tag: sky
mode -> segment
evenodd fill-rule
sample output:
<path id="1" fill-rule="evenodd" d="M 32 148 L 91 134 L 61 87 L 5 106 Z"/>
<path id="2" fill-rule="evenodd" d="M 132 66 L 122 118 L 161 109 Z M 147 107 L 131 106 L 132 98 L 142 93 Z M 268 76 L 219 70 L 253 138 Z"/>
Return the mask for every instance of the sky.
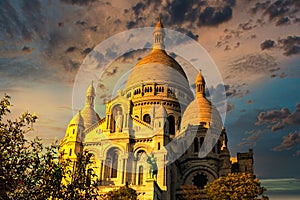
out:
<path id="1" fill-rule="evenodd" d="M 231 155 L 254 148 L 255 172 L 262 180 L 290 178 L 300 181 L 300 107 L 300 2 L 296 0 L 211 0 L 206 1 L 186 0 L 130 0 L 126 1 L 76 0 L 1 0 L 0 8 L 0 91 L 11 96 L 13 105 L 12 118 L 25 111 L 36 112 L 39 118 L 34 131 L 27 136 L 31 138 L 37 135 L 48 145 L 56 138 L 63 138 L 67 125 L 78 108 L 74 108 L 73 89 L 76 77 L 84 60 L 97 45 L 117 34 L 137 28 L 154 26 L 159 15 L 166 28 L 185 34 L 193 39 L 205 49 L 217 67 L 224 83 L 228 103 L 225 124 L 229 140 Z M 145 52 L 141 51 L 119 58 L 104 71 L 107 80 L 117 80 L 124 71 L 130 69 Z M 99 81 L 97 85 L 97 102 L 102 105 L 109 96 L 103 92 L 108 87 L 114 87 L 113 82 L 103 83 Z M 103 57 L 115 55 L 112 49 L 107 49 Z M 211 93 L 217 88 L 209 88 Z"/>

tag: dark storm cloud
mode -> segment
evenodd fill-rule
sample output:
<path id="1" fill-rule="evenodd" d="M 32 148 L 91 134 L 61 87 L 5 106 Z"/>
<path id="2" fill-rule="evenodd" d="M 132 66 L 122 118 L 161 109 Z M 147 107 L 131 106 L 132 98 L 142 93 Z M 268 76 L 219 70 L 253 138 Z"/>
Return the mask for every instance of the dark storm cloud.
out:
<path id="1" fill-rule="evenodd" d="M 270 3 L 271 2 L 257 2 L 254 7 L 251 8 L 251 10 L 254 14 L 255 13 L 261 10 L 265 10 L 268 6 Z"/>
<path id="2" fill-rule="evenodd" d="M 258 120 L 256 123 L 256 125 L 265 125 L 273 131 L 273 132 L 276 131 L 283 129 L 286 125 L 300 125 L 300 104 L 297 104 L 294 112 L 292 112 L 287 108 L 283 108 L 279 110 L 272 110 L 265 112 L 261 112 L 258 116 Z"/>
<path id="3" fill-rule="evenodd" d="M 290 21 L 288 17 L 284 17 L 280 18 L 276 23 L 276 26 L 285 25 L 285 24 L 289 24 Z"/>
<path id="4" fill-rule="evenodd" d="M 294 14 L 298 12 L 300 8 L 300 5 L 299 0 L 278 0 L 276 1 L 271 1 L 259 2 L 250 10 L 254 13 L 261 11 L 266 15 L 268 16 L 271 21 L 276 19 L 277 20 L 277 24 L 281 26 L 282 22 L 286 23 L 288 17 L 290 16 L 295 17 Z"/>
<path id="5" fill-rule="evenodd" d="M 128 21 L 126 25 L 127 29 L 129 29 L 134 28 L 137 24 L 137 23 L 133 21 L 129 21 L 129 23 Z"/>
<path id="6" fill-rule="evenodd" d="M 65 70 L 69 72 L 73 72 L 78 70 L 80 66 L 80 63 L 77 61 L 73 60 L 70 58 L 66 58 L 66 61 L 63 62 L 63 66 Z"/>
<path id="7" fill-rule="evenodd" d="M 204 3 L 200 1 L 198 4 L 198 9 L 192 8 L 193 5 L 195 1 L 191 0 L 175 0 L 168 6 L 169 10 L 170 17 L 173 23 L 178 24 L 182 23 L 186 19 L 195 20 L 197 15 L 199 14 L 200 8 L 203 4 Z"/>
<path id="8" fill-rule="evenodd" d="M 76 49 L 76 47 L 72 46 L 68 48 L 67 48 L 65 52 L 68 53 L 74 52 Z"/>
<path id="9" fill-rule="evenodd" d="M 299 131 L 295 131 L 290 133 L 289 134 L 282 137 L 282 141 L 280 145 L 276 146 L 273 150 L 277 151 L 288 150 L 289 150 L 296 146 L 300 143 L 300 133 Z"/>
<path id="10" fill-rule="evenodd" d="M 91 3 L 97 1 L 95 0 L 60 0 L 61 2 L 69 4 L 77 5 L 82 6 L 86 6 Z"/>
<path id="11" fill-rule="evenodd" d="M 229 20 L 232 16 L 232 8 L 235 4 L 235 0 L 228 0 L 224 1 L 219 5 L 214 5 L 208 1 L 184 0 L 174 0 L 168 2 L 164 9 L 168 12 L 162 14 L 163 21 L 167 22 L 166 24 L 170 25 L 174 24 L 175 25 L 180 25 L 188 21 L 199 26 L 212 26 L 220 24 Z"/>
<path id="12" fill-rule="evenodd" d="M 228 6 L 226 6 L 223 8 L 216 9 L 213 7 L 206 7 L 202 13 L 200 14 L 199 19 L 198 26 L 205 25 L 211 26 L 215 25 L 228 21 L 232 16 L 232 8 Z"/>
<path id="13" fill-rule="evenodd" d="M 33 36 L 33 32 L 37 30 L 42 24 L 42 20 L 43 18 L 40 14 L 40 2 L 35 0 L 27 2 L 20 1 L 21 7 L 21 11 L 14 8 L 10 1 L 0 1 L 0 25 L 1 23 L 0 32 L 0 37 L 7 38 L 17 38 L 21 37 L 23 39 L 27 40 L 31 40 Z M 29 9 L 30 12 L 26 12 L 26 9 Z M 28 21 L 31 23 L 26 23 Z M 19 14 L 22 13 L 22 15 Z"/>
<path id="14" fill-rule="evenodd" d="M 184 28 L 178 28 L 175 30 L 185 34 L 193 39 L 197 41 L 199 36 L 200 35 L 195 34 L 194 35 L 191 31 Z"/>
<path id="15" fill-rule="evenodd" d="M 288 56 L 298 54 L 300 53 L 300 37 L 298 36 L 289 36 L 286 38 L 280 39 L 278 40 L 278 44 L 280 48 L 284 49 L 284 55 Z"/>
<path id="16" fill-rule="evenodd" d="M 133 11 L 134 11 L 135 15 L 139 15 L 146 7 L 146 6 L 143 2 L 139 2 L 134 6 L 132 7 Z"/>
<path id="17" fill-rule="evenodd" d="M 83 55 L 86 55 L 90 53 L 93 49 L 89 47 L 87 48 L 85 48 L 82 52 Z"/>
<path id="18" fill-rule="evenodd" d="M 275 42 L 272 40 L 265 40 L 264 42 L 260 44 L 261 50 L 269 49 L 274 47 L 275 46 Z"/>

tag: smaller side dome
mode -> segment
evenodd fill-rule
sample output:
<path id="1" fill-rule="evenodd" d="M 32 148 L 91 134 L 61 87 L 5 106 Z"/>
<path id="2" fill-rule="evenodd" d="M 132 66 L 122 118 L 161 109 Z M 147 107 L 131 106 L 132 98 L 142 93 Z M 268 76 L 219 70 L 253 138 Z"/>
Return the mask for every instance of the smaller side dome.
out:
<path id="1" fill-rule="evenodd" d="M 219 123 L 221 119 L 218 111 L 205 96 L 205 81 L 200 71 L 199 72 L 197 76 L 195 81 L 196 87 L 196 96 L 195 100 L 190 103 L 186 109 L 182 117 L 181 128 L 183 130 L 189 127 L 187 126 L 189 125 L 199 125 L 201 124 L 206 127 L 210 127 L 211 123 Z"/>
<path id="2" fill-rule="evenodd" d="M 212 106 L 210 100 L 209 102 L 206 98 L 202 97 L 203 98 L 197 98 L 189 104 L 184 113 L 182 117 L 181 128 L 182 129 L 186 129 L 190 123 L 190 125 L 200 125 L 201 123 L 205 123 L 206 126 L 210 126 L 209 125 L 211 121 Z"/>
<path id="3" fill-rule="evenodd" d="M 93 125 L 99 121 L 100 119 L 99 115 L 98 115 L 92 107 L 87 106 L 86 105 L 82 111 L 82 115 L 84 123 L 85 128 L 89 128 L 92 124 Z"/>

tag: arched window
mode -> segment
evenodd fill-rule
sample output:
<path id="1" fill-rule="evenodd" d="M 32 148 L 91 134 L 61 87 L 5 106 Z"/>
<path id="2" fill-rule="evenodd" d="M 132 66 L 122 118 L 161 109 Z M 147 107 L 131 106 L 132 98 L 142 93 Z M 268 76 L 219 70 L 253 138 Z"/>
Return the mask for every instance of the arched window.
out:
<path id="1" fill-rule="evenodd" d="M 106 176 L 108 178 L 117 178 L 118 174 L 119 160 L 119 156 L 120 152 L 119 149 L 115 148 L 111 148 L 107 153 L 106 160 L 107 167 Z"/>
<path id="2" fill-rule="evenodd" d="M 194 138 L 194 153 L 200 152 L 199 151 L 199 147 L 198 138 L 196 138 L 198 137 Z"/>
<path id="3" fill-rule="evenodd" d="M 138 185 L 143 185 L 143 166 L 139 166 L 138 179 Z"/>
<path id="4" fill-rule="evenodd" d="M 171 135 L 175 135 L 175 120 L 174 116 L 170 115 L 167 119 L 168 119 L 169 125 L 169 134 Z"/>
<path id="5" fill-rule="evenodd" d="M 198 173 L 193 177 L 193 181 L 192 179 L 194 185 L 201 189 L 203 189 L 206 184 L 208 183 L 208 179 L 207 176 L 202 173 L 200 173 L 202 174 Z"/>
<path id="6" fill-rule="evenodd" d="M 151 118 L 149 114 L 145 114 L 143 117 L 143 121 L 149 124 L 151 123 Z"/>
<path id="7" fill-rule="evenodd" d="M 117 178 L 118 161 L 118 156 L 117 152 L 113 152 L 111 162 L 112 162 L 111 173 L 111 178 Z"/>

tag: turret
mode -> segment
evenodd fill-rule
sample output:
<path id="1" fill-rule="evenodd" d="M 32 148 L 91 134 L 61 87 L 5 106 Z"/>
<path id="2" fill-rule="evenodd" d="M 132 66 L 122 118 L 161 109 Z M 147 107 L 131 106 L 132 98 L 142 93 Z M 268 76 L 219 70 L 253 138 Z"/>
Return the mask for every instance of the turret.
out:
<path id="1" fill-rule="evenodd" d="M 86 129 L 93 125 L 97 123 L 100 119 L 99 115 L 95 112 L 94 107 L 94 103 L 96 95 L 95 90 L 93 85 L 93 81 L 92 81 L 88 88 L 86 92 L 86 100 L 85 105 L 81 113 L 84 122 L 84 126 Z"/>

